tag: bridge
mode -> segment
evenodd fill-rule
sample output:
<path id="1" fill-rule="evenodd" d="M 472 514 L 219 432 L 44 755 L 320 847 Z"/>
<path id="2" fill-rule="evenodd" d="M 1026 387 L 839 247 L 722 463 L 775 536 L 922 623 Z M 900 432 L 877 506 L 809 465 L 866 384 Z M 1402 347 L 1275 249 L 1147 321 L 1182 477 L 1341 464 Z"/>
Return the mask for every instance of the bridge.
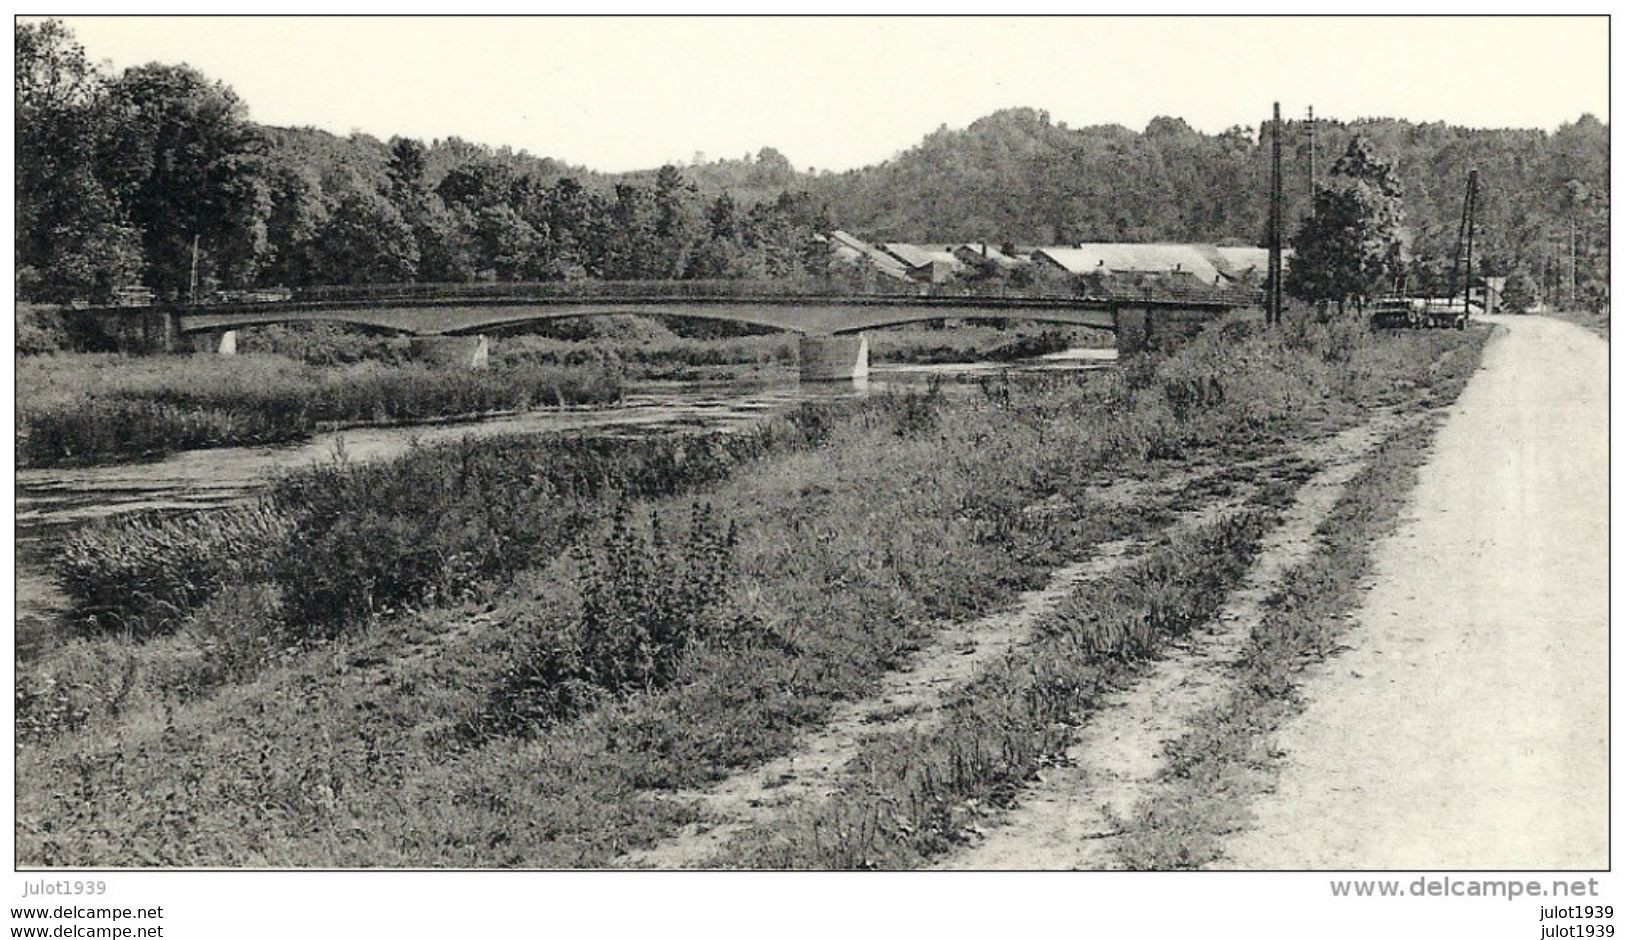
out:
<path id="1" fill-rule="evenodd" d="M 425 284 L 305 288 L 284 299 L 188 305 L 90 308 L 77 314 L 116 347 L 130 352 L 235 351 L 236 330 L 254 326 L 295 323 L 334 323 L 412 336 L 414 356 L 443 364 L 483 365 L 491 335 L 549 319 L 622 314 L 667 315 L 744 323 L 801 334 L 802 378 L 813 380 L 850 378 L 867 372 L 866 330 L 946 318 L 1002 319 L 1091 327 L 1115 332 L 1120 350 L 1143 349 L 1157 325 L 1201 320 L 1257 301 L 1250 292 L 1220 289 L 1168 289 L 1117 294 L 947 289 L 933 286 L 859 291 L 824 284 L 814 289 L 771 282 L 713 281 L 642 281 L 473 284 Z"/>

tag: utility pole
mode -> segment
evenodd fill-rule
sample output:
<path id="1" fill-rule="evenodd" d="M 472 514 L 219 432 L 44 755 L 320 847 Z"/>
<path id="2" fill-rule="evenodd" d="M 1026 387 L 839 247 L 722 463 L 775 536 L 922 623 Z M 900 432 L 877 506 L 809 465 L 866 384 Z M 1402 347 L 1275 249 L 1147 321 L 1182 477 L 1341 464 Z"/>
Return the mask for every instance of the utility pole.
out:
<path id="1" fill-rule="evenodd" d="M 1311 218 L 1315 217 L 1316 211 L 1315 199 L 1316 193 L 1316 125 L 1314 115 L 1313 106 L 1309 105 L 1307 110 L 1308 140 L 1308 166 L 1310 209 Z"/>
<path id="2" fill-rule="evenodd" d="M 1569 310 L 1578 310 L 1577 295 L 1577 276 L 1576 221 L 1571 209 L 1570 219 L 1569 248 Z"/>
<path id="3" fill-rule="evenodd" d="M 1278 325 L 1281 319 L 1282 293 L 1282 179 L 1282 147 L 1280 105 L 1278 101 L 1274 105 L 1271 129 L 1272 138 L 1271 181 L 1268 244 L 1269 249 L 1266 321 L 1268 325 Z"/>
<path id="4" fill-rule="evenodd" d="M 1472 258 L 1476 224 L 1476 204 L 1478 188 L 1478 172 L 1475 168 L 1469 170 L 1455 256 L 1451 273 L 1449 303 L 1453 304 L 1459 289 L 1463 299 L 1464 311 L 1469 311 L 1471 296 Z"/>
<path id="5" fill-rule="evenodd" d="M 191 249 L 191 260 L 189 282 L 189 303 L 195 307 L 197 303 L 198 269 L 199 247 L 199 237 L 195 232 Z"/>

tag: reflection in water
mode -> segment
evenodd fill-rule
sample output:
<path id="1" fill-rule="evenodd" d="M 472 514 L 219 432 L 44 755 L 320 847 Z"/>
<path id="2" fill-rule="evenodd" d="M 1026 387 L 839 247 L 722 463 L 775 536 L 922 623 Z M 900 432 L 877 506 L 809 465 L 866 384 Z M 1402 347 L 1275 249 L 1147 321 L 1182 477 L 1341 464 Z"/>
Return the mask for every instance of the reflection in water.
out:
<path id="1" fill-rule="evenodd" d="M 868 382 L 764 385 L 683 382 L 643 383 L 618 406 L 540 411 L 478 420 L 397 427 L 356 428 L 320 434 L 304 442 L 262 447 L 218 448 L 181 452 L 153 462 L 79 468 L 20 469 L 16 474 L 16 572 L 19 655 L 24 634 L 34 635 L 59 612 L 63 599 L 39 566 L 46 542 L 56 533 L 93 520 L 135 511 L 215 508 L 248 498 L 280 474 L 343 457 L 355 463 L 393 458 L 415 445 L 494 435 L 572 432 L 651 434 L 736 429 L 807 400 L 851 397 L 914 385 L 933 377 L 1100 368 L 1115 360 L 1115 350 L 1077 349 L 1021 363 L 984 363 L 874 367 Z"/>

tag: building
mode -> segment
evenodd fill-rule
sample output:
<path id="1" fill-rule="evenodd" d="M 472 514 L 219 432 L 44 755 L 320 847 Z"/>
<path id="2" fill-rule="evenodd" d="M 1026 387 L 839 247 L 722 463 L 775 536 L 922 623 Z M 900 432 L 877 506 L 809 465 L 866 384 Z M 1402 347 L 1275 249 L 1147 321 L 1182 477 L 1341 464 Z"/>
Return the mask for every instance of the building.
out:
<path id="1" fill-rule="evenodd" d="M 835 230 L 827 236 L 837 257 L 848 262 L 869 264 L 877 273 L 894 280 L 913 282 L 913 278 L 908 267 L 877 246 L 869 244 L 842 230 Z"/>
<path id="2" fill-rule="evenodd" d="M 1074 247 L 1047 247 L 1033 250 L 1033 259 L 1072 274 L 1110 276 L 1179 275 L 1181 280 L 1189 279 L 1201 285 L 1222 287 L 1260 285 L 1267 275 L 1268 250 L 1263 248 L 1219 246 L 1202 244 L 1145 243 L 1084 243 Z M 1283 265 L 1290 256 L 1290 252 L 1283 252 Z"/>
<path id="3" fill-rule="evenodd" d="M 953 245 L 918 245 L 909 243 L 891 242 L 880 246 L 886 253 L 906 266 L 913 278 L 918 281 L 935 284 L 947 281 L 965 265 L 955 256 Z"/>
<path id="4" fill-rule="evenodd" d="M 1170 244 L 1101 243 L 1084 243 L 1074 247 L 1049 247 L 1036 250 L 1033 257 L 1037 261 L 1048 264 L 1074 275 L 1111 275 L 1189 273 L 1204 285 L 1222 284 L 1222 275 L 1203 246 Z"/>
<path id="5" fill-rule="evenodd" d="M 1217 246 L 1210 249 L 1214 265 L 1226 280 L 1236 285 L 1262 285 L 1268 277 L 1268 248 L 1240 246 Z M 1291 254 L 1291 250 L 1284 250 L 1282 261 L 1284 269 Z"/>

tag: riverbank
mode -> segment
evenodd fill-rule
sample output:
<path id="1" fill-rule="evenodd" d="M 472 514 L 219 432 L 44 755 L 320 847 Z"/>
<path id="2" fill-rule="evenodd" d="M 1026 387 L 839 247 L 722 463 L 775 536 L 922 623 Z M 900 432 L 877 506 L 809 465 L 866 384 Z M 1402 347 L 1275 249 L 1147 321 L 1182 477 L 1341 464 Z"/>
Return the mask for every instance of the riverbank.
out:
<path id="1" fill-rule="evenodd" d="M 1034 376 L 967 396 L 887 395 L 802 409 L 790 448 L 764 447 L 707 475 L 709 442 L 662 452 L 653 490 L 616 483 L 581 496 L 582 522 L 568 533 L 543 509 L 518 518 L 503 539 L 538 539 L 507 573 L 467 569 L 453 517 L 506 519 L 527 483 L 503 471 L 502 441 L 471 450 L 435 450 L 432 466 L 406 465 L 380 477 L 335 469 L 305 520 L 263 520 L 270 537 L 312 555 L 299 582 L 248 564 L 220 575 L 145 641 L 118 632 L 71 642 L 32 669 L 38 714 L 85 709 L 82 720 L 39 734 L 18 753 L 21 864 L 595 866 L 668 836 L 700 816 L 694 805 L 658 798 L 785 754 L 840 703 L 862 699 L 945 627 L 999 610 L 1067 564 L 1114 540 L 1157 536 L 1179 494 L 1147 485 L 1142 499 L 1103 498 L 1198 466 L 1260 460 L 1359 420 L 1367 406 L 1414 404 L 1444 362 L 1470 368 L 1480 334 L 1436 331 L 1375 336 L 1350 324 L 1299 325 L 1275 334 L 1233 317 L 1174 355 L 1104 374 Z M 167 667 L 210 660 L 233 663 L 214 686 L 183 692 L 155 677 Z M 185 543 L 172 529 L 109 534 L 118 557 L 153 558 L 155 546 Z M 275 631 L 312 621 L 297 610 L 312 583 L 342 591 L 319 606 L 332 619 L 291 638 Z M 343 544 L 375 546 L 388 533 L 381 569 L 361 578 Z M 425 512 L 444 535 L 429 553 L 412 551 Z M 375 587 L 430 584 L 434 589 L 380 603 Z M 1189 608 L 1206 610 L 1213 589 L 1199 584 Z M 1213 551 L 1252 535 L 1216 532 Z M 1161 593 L 1126 596 L 1124 604 L 1160 604 Z M 137 792 L 171 796 L 134 804 L 120 796 Z M 234 647 L 229 637 L 279 637 Z M 1168 558 L 1176 568 L 1212 551 Z M 242 520 L 221 528 L 242 538 Z"/>
<path id="2" fill-rule="evenodd" d="M 311 366 L 274 355 L 130 358 L 90 353 L 17 358 L 18 464 L 28 467 L 70 466 L 155 458 L 181 450 L 282 443 L 302 440 L 326 425 L 401 423 L 461 414 L 615 402 L 624 394 L 624 373 L 603 364 L 544 366 L 517 365 L 485 370 L 452 370 L 412 364 L 359 363 L 339 366 Z"/>

